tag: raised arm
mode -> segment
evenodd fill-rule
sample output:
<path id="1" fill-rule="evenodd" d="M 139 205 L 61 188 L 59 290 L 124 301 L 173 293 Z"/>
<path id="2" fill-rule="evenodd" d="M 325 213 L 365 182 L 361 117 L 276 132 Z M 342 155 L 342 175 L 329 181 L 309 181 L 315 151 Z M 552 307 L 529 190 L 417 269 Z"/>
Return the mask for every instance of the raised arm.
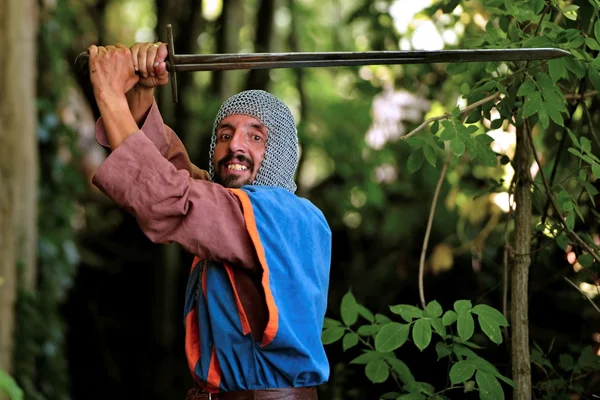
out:
<path id="1" fill-rule="evenodd" d="M 235 195 L 219 185 L 206 181 L 193 179 L 186 169 L 178 169 L 165 158 L 163 151 L 139 129 L 125 95 L 138 81 L 131 58 L 130 50 L 123 45 L 102 47 L 90 46 L 90 73 L 95 96 L 101 113 L 108 144 L 113 151 L 97 171 L 93 182 L 106 194 L 136 217 L 141 228 L 151 240 L 162 243 L 176 241 L 192 253 L 204 259 L 221 261 L 252 269 L 258 269 L 254 249 L 246 229 L 241 206 Z"/>
<path id="2" fill-rule="evenodd" d="M 188 171 L 194 179 L 209 180 L 209 174 L 192 163 L 183 144 L 173 130 L 164 123 L 154 96 L 154 88 L 168 83 L 168 75 L 164 61 L 167 55 L 166 44 L 158 42 L 159 43 L 136 43 L 130 48 L 133 67 L 140 79 L 126 94 L 129 109 L 137 125 L 155 145 L 161 154 L 174 165 L 177 170 L 184 169 Z M 110 147 L 102 118 L 96 123 L 96 136 L 98 143 L 106 147 Z"/>

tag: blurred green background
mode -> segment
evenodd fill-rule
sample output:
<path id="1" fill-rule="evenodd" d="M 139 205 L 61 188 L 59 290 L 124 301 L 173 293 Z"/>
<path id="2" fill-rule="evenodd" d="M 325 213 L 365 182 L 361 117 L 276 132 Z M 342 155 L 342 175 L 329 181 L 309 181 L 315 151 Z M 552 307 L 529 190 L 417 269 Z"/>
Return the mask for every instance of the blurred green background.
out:
<path id="1" fill-rule="evenodd" d="M 497 27 L 497 37 L 506 39 L 513 19 L 524 34 L 533 35 L 537 23 L 497 12 L 520 1 L 310 0 L 22 0 L 7 0 L 0 26 L 11 59 L 0 62 L 6 68 L 0 85 L 2 121 L 15 120 L 23 130 L 0 124 L 0 189 L 8 198 L 0 207 L 0 223 L 30 228 L 2 230 L 0 238 L 0 303 L 0 323 L 13 339 L 0 344 L 3 364 L 24 391 L 26 399 L 146 399 L 183 398 L 192 384 L 183 349 L 183 295 L 192 257 L 175 245 L 154 245 L 141 232 L 133 219 L 90 185 L 91 176 L 107 154 L 94 140 L 94 124 L 98 115 L 88 83 L 73 69 L 75 56 L 92 44 L 134 43 L 138 41 L 166 41 L 166 24 L 173 25 L 176 53 L 206 53 L 393 50 L 470 48 L 491 43 L 490 21 Z M 298 173 L 299 195 L 310 199 L 324 212 L 334 234 L 328 316 L 339 320 L 340 300 L 348 290 L 371 311 L 388 314 L 390 304 L 419 304 L 417 281 L 420 255 L 433 194 L 445 156 L 441 147 L 418 168 L 407 164 L 412 145 L 399 139 L 428 119 L 467 105 L 462 95 L 503 69 L 490 69 L 486 63 L 317 68 L 313 69 L 178 73 L 179 103 L 173 104 L 168 85 L 156 93 L 165 122 L 180 135 L 196 165 L 207 168 L 209 137 L 216 112 L 222 100 L 243 89 L 266 89 L 289 104 L 298 124 L 302 152 Z M 443 183 L 426 256 L 424 289 L 428 300 L 435 299 L 446 309 L 460 298 L 502 309 L 505 242 L 513 239 L 508 190 L 514 173 L 515 129 L 507 124 L 492 127 L 482 119 L 482 128 L 496 140 L 490 145 L 499 158 L 495 168 L 465 157 L 453 157 Z M 585 297 L 562 278 L 567 276 L 592 298 L 596 295 L 595 264 L 585 269 L 575 259 L 581 249 L 559 246 L 541 230 L 533 235 L 530 288 L 530 341 L 549 351 L 548 358 L 559 363 L 559 355 L 597 344 L 593 336 L 600 331 L 600 315 Z M 322 399 L 373 399 L 393 388 L 392 382 L 375 386 L 364 376 L 363 367 L 348 363 L 361 352 L 356 348 L 344 352 L 340 345 L 326 346 L 331 366 L 331 380 L 319 390 Z M 543 11 L 573 36 L 592 37 L 599 5 L 585 1 L 567 2 L 521 1 L 538 12 L 529 19 L 537 21 Z M 564 128 L 551 121 L 550 126 L 533 134 L 548 177 L 557 163 L 556 181 L 568 179 L 578 160 L 566 153 Z M 447 383 L 448 364 L 438 362 L 434 351 L 419 352 L 413 345 L 397 353 L 417 378 L 443 388 Z M 587 111 L 572 102 L 564 122 L 579 136 L 591 135 L 598 118 L 598 95 L 586 98 Z M 584 216 L 576 225 L 598 242 L 598 216 L 592 194 L 577 198 Z M 510 377 L 510 345 L 487 347 L 481 351 L 503 373 Z M 536 197 L 532 226 L 539 226 L 546 198 Z M 585 388 L 597 393 L 600 374 L 589 374 Z M 567 94 L 577 88 L 565 73 L 560 88 Z M 554 378 L 534 367 L 534 383 Z M 583 73 L 578 83 L 594 90 Z M 578 44 L 594 58 L 598 50 Z M 598 142 L 593 140 L 592 151 L 598 154 Z M 472 394 L 457 393 L 455 398 L 466 398 Z"/>

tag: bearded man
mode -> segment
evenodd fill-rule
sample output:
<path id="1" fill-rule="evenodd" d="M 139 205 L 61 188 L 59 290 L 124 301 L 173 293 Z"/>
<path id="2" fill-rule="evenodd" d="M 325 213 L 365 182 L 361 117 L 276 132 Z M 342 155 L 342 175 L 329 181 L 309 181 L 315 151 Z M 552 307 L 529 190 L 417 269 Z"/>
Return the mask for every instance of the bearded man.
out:
<path id="1" fill-rule="evenodd" d="M 188 392 L 187 400 L 216 399 L 317 399 L 316 386 L 328 381 L 329 366 L 320 338 L 326 308 L 331 251 L 331 231 L 322 213 L 310 202 L 295 195 L 296 186 L 294 178 L 299 156 L 297 129 L 289 108 L 278 98 L 263 91 L 244 91 L 226 100 L 218 112 L 212 132 L 209 172 L 201 170 L 192 164 L 182 143 L 171 129 L 164 125 L 153 95 L 153 88 L 168 82 L 166 45 L 161 43 L 137 43 L 130 49 L 120 43 L 115 46 L 92 46 L 88 49 L 90 77 L 101 116 L 97 124 L 96 135 L 99 143 L 111 149 L 111 153 L 97 171 L 92 182 L 104 193 L 137 218 L 140 228 L 155 243 L 177 242 L 195 256 L 188 281 L 184 314 L 186 331 L 185 349 L 190 370 L 197 386 Z"/>

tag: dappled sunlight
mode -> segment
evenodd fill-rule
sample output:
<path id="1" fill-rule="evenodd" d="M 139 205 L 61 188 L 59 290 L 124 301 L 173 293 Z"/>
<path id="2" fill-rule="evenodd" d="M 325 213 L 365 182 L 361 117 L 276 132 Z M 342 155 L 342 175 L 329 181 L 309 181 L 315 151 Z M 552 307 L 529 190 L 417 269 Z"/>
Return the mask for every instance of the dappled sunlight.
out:
<path id="1" fill-rule="evenodd" d="M 374 97 L 372 105 L 372 124 L 366 134 L 365 140 L 370 147 L 376 149 L 382 149 L 388 141 L 392 141 L 404 135 L 407 131 L 403 121 L 415 123 L 421 121 L 424 114 L 429 107 L 429 101 L 403 90 L 399 91 L 395 91 L 391 89 L 387 89 Z"/>

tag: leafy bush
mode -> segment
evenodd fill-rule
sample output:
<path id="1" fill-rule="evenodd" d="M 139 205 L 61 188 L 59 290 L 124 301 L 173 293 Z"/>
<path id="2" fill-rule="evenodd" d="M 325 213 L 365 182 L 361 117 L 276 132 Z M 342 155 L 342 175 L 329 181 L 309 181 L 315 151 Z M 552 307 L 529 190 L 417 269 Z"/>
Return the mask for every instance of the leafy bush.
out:
<path id="1" fill-rule="evenodd" d="M 373 383 L 382 383 L 392 379 L 398 384 L 399 392 L 390 392 L 383 395 L 382 399 L 422 400 L 429 399 L 445 400 L 445 391 L 461 389 L 465 392 L 478 391 L 482 400 L 503 400 L 505 396 L 500 380 L 514 387 L 513 381 L 500 373 L 496 367 L 475 352 L 480 346 L 470 341 L 474 334 L 477 326 L 494 344 L 501 344 L 503 340 L 501 328 L 509 326 L 506 320 L 499 311 L 487 305 L 481 304 L 473 306 L 470 300 L 459 300 L 455 302 L 452 310 L 444 311 L 437 301 L 430 302 L 424 310 L 411 305 L 390 305 L 390 311 L 394 314 L 399 315 L 403 322 L 397 322 L 382 314 L 375 314 L 357 302 L 350 290 L 343 298 L 341 304 L 341 321 L 329 318 L 325 319 L 322 341 L 326 345 L 338 342 L 341 338 L 344 351 L 360 344 L 364 352 L 350 362 L 356 365 L 365 365 L 365 375 Z M 416 380 L 408 366 L 396 356 L 395 351 L 410 341 L 422 352 L 433 344 L 439 360 L 446 359 L 453 365 L 449 371 L 450 386 L 437 391 L 434 385 Z"/>

